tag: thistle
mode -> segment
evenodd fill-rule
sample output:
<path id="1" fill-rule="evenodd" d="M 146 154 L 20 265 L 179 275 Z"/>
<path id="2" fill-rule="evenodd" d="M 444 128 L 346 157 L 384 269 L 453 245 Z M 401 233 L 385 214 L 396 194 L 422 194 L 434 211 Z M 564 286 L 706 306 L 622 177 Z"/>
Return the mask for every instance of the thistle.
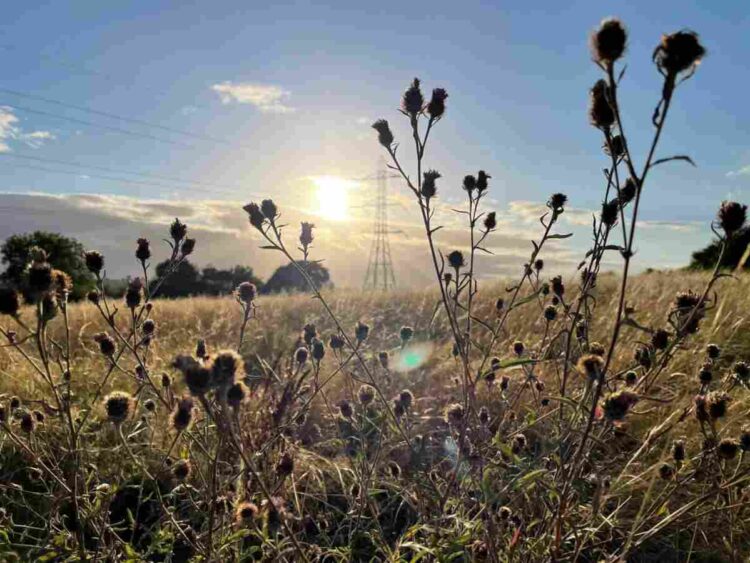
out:
<path id="1" fill-rule="evenodd" d="M 105 398 L 104 403 L 106 414 L 109 421 L 117 425 L 122 423 L 132 414 L 134 401 L 131 395 L 125 392 L 118 391 L 114 391 Z"/>

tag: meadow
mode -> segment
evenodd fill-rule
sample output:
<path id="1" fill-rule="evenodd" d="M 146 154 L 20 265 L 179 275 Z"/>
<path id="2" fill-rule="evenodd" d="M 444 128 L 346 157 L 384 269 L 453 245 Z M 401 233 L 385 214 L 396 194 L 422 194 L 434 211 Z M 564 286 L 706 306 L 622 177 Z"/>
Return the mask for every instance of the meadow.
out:
<path id="1" fill-rule="evenodd" d="M 231 298 L 158 299 L 159 286 L 201 245 L 178 219 L 168 227 L 168 265 L 156 280 L 149 264 L 157 248 L 134 233 L 134 258 L 144 275 L 131 279 L 122 298 L 104 293 L 106 258 L 94 249 L 85 252 L 85 264 L 98 283 L 83 303 L 68 303 L 70 277 L 52 266 L 45 249 L 34 249 L 23 291 L 5 286 L 0 293 L 0 394 L 0 552 L 6 560 L 73 561 L 744 561 L 750 554 L 747 530 L 750 434 L 747 393 L 750 378 L 747 300 L 750 278 L 720 269 L 723 250 L 746 225 L 746 205 L 719 201 L 712 228 L 721 252 L 711 272 L 657 271 L 634 275 L 641 196 L 653 167 L 691 163 L 690 157 L 657 154 L 671 102 L 706 53 L 695 33 L 683 30 L 661 37 L 652 61 L 664 80 L 651 121 L 654 135 L 641 165 L 631 158 L 617 93 L 628 34 L 619 20 L 605 20 L 592 35 L 592 54 L 603 76 L 589 91 L 592 132 L 602 137 L 605 167 L 601 211 L 594 217 L 591 246 L 574 273 L 548 271 L 544 262 L 547 241 L 568 238 L 557 222 L 568 206 L 566 194 L 552 193 L 517 279 L 485 280 L 475 273 L 475 258 L 497 228 L 497 216 L 484 206 L 493 182 L 485 170 L 464 176 L 466 247 L 442 249 L 434 209 L 440 204 L 441 174 L 426 166 L 446 110 L 447 91 L 436 87 L 428 101 L 415 78 L 401 98 L 401 112 L 413 135 L 399 146 L 386 119 L 374 122 L 377 139 L 413 201 L 434 268 L 435 286 L 429 290 L 366 293 L 318 287 L 308 273 L 316 256 L 314 224 L 283 225 L 284 210 L 268 199 L 242 208 L 262 248 L 284 256 L 308 283 L 308 293 L 260 297 L 253 283 L 241 283 Z M 603 257 L 617 256 L 623 267 L 617 272 L 603 271 Z"/>

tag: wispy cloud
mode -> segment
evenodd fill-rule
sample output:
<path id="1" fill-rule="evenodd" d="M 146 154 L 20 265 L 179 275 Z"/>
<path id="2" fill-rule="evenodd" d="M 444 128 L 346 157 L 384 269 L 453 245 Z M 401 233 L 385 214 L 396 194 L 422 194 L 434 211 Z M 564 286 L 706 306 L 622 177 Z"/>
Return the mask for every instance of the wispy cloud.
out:
<path id="1" fill-rule="evenodd" d="M 23 130 L 19 124 L 19 118 L 13 113 L 12 109 L 6 106 L 0 106 L 0 152 L 9 152 L 12 150 L 11 143 L 13 141 L 22 143 L 32 148 L 38 148 L 48 141 L 55 139 L 55 135 L 48 131 L 39 130 L 27 132 Z"/>
<path id="2" fill-rule="evenodd" d="M 211 86 L 212 90 L 217 93 L 224 104 L 236 103 L 253 105 L 262 112 L 269 113 L 289 113 L 296 110 L 286 103 L 292 92 L 275 85 L 245 82 L 237 82 L 225 81 Z"/>
<path id="3" fill-rule="evenodd" d="M 750 176 L 750 165 L 746 165 L 736 170 L 726 173 L 726 176 L 729 177 L 746 176 Z"/>

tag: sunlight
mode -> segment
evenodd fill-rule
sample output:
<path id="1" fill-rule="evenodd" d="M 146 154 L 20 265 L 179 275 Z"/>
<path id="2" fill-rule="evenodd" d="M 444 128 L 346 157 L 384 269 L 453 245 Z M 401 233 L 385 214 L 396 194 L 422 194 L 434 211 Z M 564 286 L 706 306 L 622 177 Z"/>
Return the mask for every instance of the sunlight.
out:
<path id="1" fill-rule="evenodd" d="M 336 220 L 346 220 L 349 216 L 348 195 L 349 189 L 353 186 L 352 182 L 342 178 L 334 176 L 321 176 L 312 178 L 317 188 L 318 214 L 326 218 Z"/>

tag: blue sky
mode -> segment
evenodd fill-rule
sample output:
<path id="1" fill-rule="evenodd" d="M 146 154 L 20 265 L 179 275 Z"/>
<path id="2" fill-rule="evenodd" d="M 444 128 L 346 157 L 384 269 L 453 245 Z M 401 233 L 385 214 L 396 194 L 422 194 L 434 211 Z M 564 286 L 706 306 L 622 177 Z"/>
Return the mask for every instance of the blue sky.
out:
<path id="1" fill-rule="evenodd" d="M 641 240 L 641 266 L 685 263 L 693 247 L 710 239 L 707 226 L 722 198 L 747 200 L 750 183 L 750 107 L 747 100 L 750 9 L 745 1 L 642 2 L 353 2 L 50 2 L 13 2 L 4 7 L 0 45 L 3 63 L 0 88 L 28 93 L 221 139 L 228 143 L 204 142 L 0 92 L 0 106 L 16 120 L 5 128 L 4 152 L 191 180 L 212 186 L 163 181 L 166 187 L 146 186 L 84 177 L 86 170 L 0 155 L 0 191 L 17 193 L 98 194 L 184 202 L 210 200 L 249 200 L 255 195 L 273 195 L 281 204 L 304 209 L 312 204 L 310 176 L 360 177 L 371 173 L 380 152 L 369 125 L 377 116 L 391 119 L 398 138 L 407 134 L 396 110 L 400 93 L 414 75 L 422 78 L 426 89 L 442 85 L 449 91 L 448 114 L 435 133 L 428 163 L 443 172 L 442 192 L 445 199 L 458 198 L 460 177 L 483 167 L 493 175 L 491 205 L 507 212 L 513 202 L 544 201 L 552 191 L 566 191 L 573 206 L 585 211 L 599 207 L 602 189 L 601 170 L 606 164 L 599 133 L 586 123 L 587 90 L 599 76 L 588 52 L 588 34 L 604 16 L 619 16 L 631 30 L 621 97 L 631 146 L 643 147 L 651 134 L 650 114 L 658 98 L 660 78 L 649 58 L 661 34 L 688 27 L 699 32 L 709 54 L 695 76 L 678 90 L 659 155 L 690 154 L 699 166 L 667 165 L 654 172 L 647 187 L 643 218 L 651 223 Z M 19 106 L 174 139 L 190 148 L 107 132 L 24 111 Z M 20 168 L 19 164 L 77 171 L 78 176 Z M 581 229 L 580 248 L 585 246 L 586 229 Z"/>

